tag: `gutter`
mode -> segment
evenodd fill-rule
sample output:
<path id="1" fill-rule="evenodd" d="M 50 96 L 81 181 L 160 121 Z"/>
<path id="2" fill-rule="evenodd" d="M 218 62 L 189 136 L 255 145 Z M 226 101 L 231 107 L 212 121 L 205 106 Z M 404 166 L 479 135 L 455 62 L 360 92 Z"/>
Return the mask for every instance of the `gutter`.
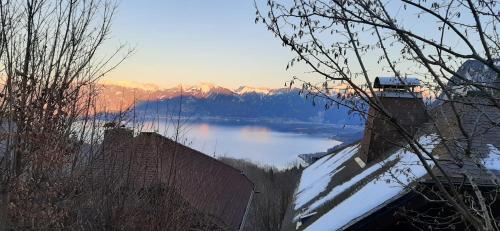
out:
<path id="1" fill-rule="evenodd" d="M 252 202 L 255 191 L 256 190 L 252 189 L 247 205 L 245 211 L 245 213 L 244 213 L 242 221 L 238 230 L 241 231 L 242 231 L 246 221 L 250 208 L 251 202 Z"/>

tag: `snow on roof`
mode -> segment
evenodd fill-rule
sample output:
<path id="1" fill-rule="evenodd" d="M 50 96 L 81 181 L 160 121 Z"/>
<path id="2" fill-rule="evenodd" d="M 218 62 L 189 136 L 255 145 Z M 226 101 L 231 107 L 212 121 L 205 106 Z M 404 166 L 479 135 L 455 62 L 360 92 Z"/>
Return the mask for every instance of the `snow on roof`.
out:
<path id="1" fill-rule="evenodd" d="M 341 165 L 346 161 L 350 159 L 359 150 L 359 145 L 353 145 L 355 146 L 348 147 L 333 156 L 329 155 L 322 158 L 317 161 L 305 169 L 304 170 L 301 177 L 296 196 L 295 205 L 295 210 L 299 209 L 316 197 L 327 188 L 329 182 L 332 176 L 338 172 L 342 170 Z"/>
<path id="2" fill-rule="evenodd" d="M 500 170 L 500 150 L 497 149 L 494 145 L 490 144 L 487 145 L 490 151 L 487 157 L 483 159 L 485 167 L 490 170 Z"/>
<path id="3" fill-rule="evenodd" d="M 374 178 L 356 191 L 349 197 L 338 204 L 311 224 L 304 230 L 312 230 L 316 231 L 327 230 L 335 230 L 345 228 L 357 220 L 370 214 L 384 204 L 399 196 L 404 194 L 408 185 L 426 174 L 426 170 L 421 164 L 417 156 L 406 148 L 401 148 L 382 162 L 386 163 L 396 159 L 397 162 L 382 174 Z M 349 181 L 337 186 L 333 188 L 331 192 L 311 205 L 310 208 L 306 213 L 312 213 L 313 207 L 317 207 L 334 198 L 342 192 L 351 187 L 377 170 L 382 164 L 376 164 L 360 173 Z M 437 135 L 433 134 L 431 135 L 425 135 L 419 138 L 419 143 L 423 146 L 426 151 L 431 152 L 437 144 Z M 312 181 L 315 179 L 308 179 Z"/>
<path id="4" fill-rule="evenodd" d="M 324 196 L 317 200 L 313 203 L 306 209 L 301 212 L 301 214 L 312 213 L 310 212 L 317 209 L 326 203 L 332 200 L 340 194 L 344 192 L 358 183 L 384 166 L 384 163 L 390 162 L 395 160 L 398 157 L 395 153 L 381 163 L 373 165 L 354 177 L 350 180 L 334 187 L 332 189 L 328 194 Z M 297 216 L 301 216 L 300 214 Z"/>
<path id="5" fill-rule="evenodd" d="M 387 86 L 406 86 L 404 85 L 411 87 L 420 86 L 420 80 L 414 77 L 376 77 L 374 84 L 375 89 L 376 88 L 381 88 Z"/>

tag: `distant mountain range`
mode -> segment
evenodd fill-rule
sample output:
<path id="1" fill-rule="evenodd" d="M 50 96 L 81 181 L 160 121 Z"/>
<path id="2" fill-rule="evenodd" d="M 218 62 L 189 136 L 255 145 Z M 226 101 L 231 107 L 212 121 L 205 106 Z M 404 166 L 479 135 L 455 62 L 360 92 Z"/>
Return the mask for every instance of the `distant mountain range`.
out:
<path id="1" fill-rule="evenodd" d="M 300 95 L 298 89 L 281 88 L 277 89 L 243 86 L 233 90 L 209 83 L 204 83 L 192 86 L 179 86 L 163 89 L 150 84 L 144 84 L 102 83 L 99 100 L 102 110 L 115 112 L 135 106 L 135 112 L 146 117 L 163 116 L 178 112 L 180 104 L 182 108 L 182 115 L 197 120 L 218 120 L 245 121 L 250 122 L 255 121 L 278 122 L 304 122 L 337 124 L 360 125 L 365 124 L 358 116 L 350 115 L 349 110 L 343 107 L 326 110 L 324 106 L 325 102 L 315 99 L 315 107 L 311 100 Z"/>
<path id="2" fill-rule="evenodd" d="M 139 102 L 171 99 L 182 95 L 186 97 L 206 98 L 212 95 L 220 94 L 225 95 L 242 95 L 250 93 L 257 93 L 267 95 L 277 94 L 288 89 L 281 89 L 259 88 L 246 86 L 242 86 L 234 90 L 232 90 L 209 83 L 204 83 L 197 85 L 180 85 L 170 88 L 161 88 L 153 84 L 147 84 L 125 81 L 112 82 L 106 81 L 99 84 L 99 96 L 98 101 L 99 111 L 104 111 L 115 112 L 124 110 Z"/>

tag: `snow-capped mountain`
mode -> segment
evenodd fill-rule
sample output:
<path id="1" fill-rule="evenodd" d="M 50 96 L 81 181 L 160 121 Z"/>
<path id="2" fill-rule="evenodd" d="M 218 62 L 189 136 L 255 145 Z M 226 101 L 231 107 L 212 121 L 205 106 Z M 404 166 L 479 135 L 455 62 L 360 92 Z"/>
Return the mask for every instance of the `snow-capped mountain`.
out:
<path id="1" fill-rule="evenodd" d="M 121 97 L 122 95 L 131 96 L 135 94 L 137 100 L 155 100 L 168 99 L 182 95 L 187 97 L 190 96 L 198 98 L 205 98 L 215 94 L 226 95 L 242 95 L 254 93 L 254 94 L 267 95 L 271 95 L 285 93 L 291 90 L 288 88 L 275 88 L 277 89 L 262 87 L 242 86 L 236 89 L 232 90 L 228 88 L 222 87 L 212 83 L 202 83 L 194 85 L 182 85 L 180 84 L 176 86 L 168 88 L 162 88 L 154 84 L 145 84 L 136 82 L 124 81 L 102 81 L 101 85 L 103 93 L 108 97 L 108 100 L 113 100 L 113 95 L 118 95 Z M 147 98 L 143 98 L 146 96 L 147 94 Z"/>
<path id="2" fill-rule="evenodd" d="M 259 87 L 241 86 L 240 87 L 234 90 L 234 92 L 240 95 L 251 93 L 266 94 L 266 95 L 271 93 L 271 88 Z"/>
<path id="3" fill-rule="evenodd" d="M 185 91 L 184 88 L 182 93 L 188 96 L 200 97 L 204 98 L 214 94 L 222 94 L 231 95 L 235 93 L 229 89 L 222 87 L 216 85 L 211 83 L 201 83 L 201 84 L 190 86 L 185 87 Z M 180 91 L 179 94 L 181 93 Z"/>
<path id="4" fill-rule="evenodd" d="M 489 91 L 493 94 L 500 94 L 496 89 L 500 89 L 500 82 L 498 78 L 497 73 L 492 69 L 481 62 L 476 60 L 468 60 L 461 65 L 456 72 L 457 74 L 452 76 L 448 82 L 446 86 L 447 91 L 451 92 L 452 97 L 457 96 L 464 96 L 470 93 L 476 92 L 480 92 L 476 86 L 482 86 L 484 90 Z M 438 106 L 448 100 L 448 97 L 442 92 L 433 103 L 432 107 Z M 496 61 L 495 65 L 500 68 L 500 62 Z"/>
<path id="5" fill-rule="evenodd" d="M 188 115 L 200 118 L 212 117 L 251 120 L 296 121 L 353 124 L 362 124 L 359 118 L 352 118 L 344 107 L 339 110 L 325 110 L 324 101 L 316 100 L 317 107 L 309 100 L 300 95 L 298 89 L 282 88 L 273 89 L 244 86 L 233 90 L 209 83 L 203 83 L 191 86 L 179 85 L 169 88 L 157 88 L 152 85 L 128 84 L 123 85 L 104 83 L 101 87 L 99 97 L 99 111 L 113 112 L 124 111 L 134 107 L 143 114 L 147 114 L 153 109 L 165 113 L 180 104 L 179 100 L 182 100 L 182 110 Z"/>
<path id="6" fill-rule="evenodd" d="M 116 81 L 110 80 L 105 80 L 101 81 L 102 86 L 103 85 L 112 86 L 118 86 L 126 88 L 136 89 L 140 89 L 146 91 L 157 91 L 161 89 L 159 86 L 151 83 L 141 83 L 133 81 L 128 81 L 120 80 Z"/>

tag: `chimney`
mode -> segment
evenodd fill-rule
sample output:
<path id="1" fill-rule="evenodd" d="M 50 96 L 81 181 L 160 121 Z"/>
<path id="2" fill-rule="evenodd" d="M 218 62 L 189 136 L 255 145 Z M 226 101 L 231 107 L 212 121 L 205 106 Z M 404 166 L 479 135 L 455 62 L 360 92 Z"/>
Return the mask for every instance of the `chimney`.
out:
<path id="1" fill-rule="evenodd" d="M 116 144 L 129 142 L 133 137 L 133 130 L 126 128 L 123 126 L 118 126 L 114 123 L 113 122 L 109 123 L 106 123 L 104 126 L 105 129 L 104 132 L 103 147 L 108 148 L 116 145 Z"/>
<path id="2" fill-rule="evenodd" d="M 415 92 L 415 88 L 420 86 L 420 82 L 417 78 L 403 77 L 376 77 L 373 87 L 377 90 L 375 92 L 383 106 L 395 120 L 412 134 L 414 134 L 419 126 L 427 121 L 427 116 L 425 112 L 425 107 L 421 93 Z M 385 155 L 390 151 L 398 147 L 397 143 L 402 140 L 402 138 L 397 128 L 392 125 L 388 119 L 384 116 L 375 108 L 369 108 L 369 115 L 365 127 L 364 136 L 361 145 L 361 155 L 366 163 L 376 160 Z"/>

